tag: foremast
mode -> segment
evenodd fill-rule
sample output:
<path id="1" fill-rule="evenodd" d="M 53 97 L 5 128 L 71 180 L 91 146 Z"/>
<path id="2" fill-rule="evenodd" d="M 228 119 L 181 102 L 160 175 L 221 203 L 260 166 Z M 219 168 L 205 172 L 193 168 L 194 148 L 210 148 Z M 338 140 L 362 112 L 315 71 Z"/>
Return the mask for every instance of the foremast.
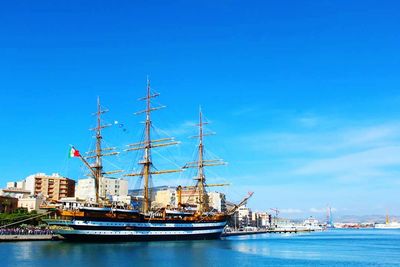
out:
<path id="1" fill-rule="evenodd" d="M 144 114 L 146 116 L 144 137 L 143 141 L 136 143 L 128 145 L 131 148 L 125 149 L 128 151 L 143 150 L 143 159 L 138 163 L 142 165 L 142 169 L 140 173 L 134 173 L 123 175 L 129 177 L 138 176 L 143 178 L 143 196 L 142 213 L 147 214 L 151 208 L 151 200 L 149 184 L 152 175 L 162 174 L 178 172 L 183 171 L 180 169 L 168 170 L 164 170 L 156 171 L 152 170 L 153 165 L 152 158 L 152 148 L 159 147 L 174 145 L 178 144 L 180 142 L 175 141 L 174 138 L 165 138 L 156 140 L 152 140 L 151 131 L 152 127 L 151 112 L 165 107 L 163 106 L 153 107 L 151 101 L 154 98 L 158 97 L 159 93 L 151 93 L 150 81 L 151 80 L 147 79 L 147 95 L 139 100 L 143 100 L 146 101 L 146 109 L 142 111 L 136 112 L 135 115 Z"/>
<path id="2" fill-rule="evenodd" d="M 118 170 L 114 171 L 104 172 L 102 157 L 107 156 L 119 155 L 119 152 L 115 151 L 115 147 L 102 148 L 102 143 L 103 138 L 102 133 L 102 129 L 112 126 L 112 124 L 102 124 L 102 114 L 108 112 L 108 109 L 102 109 L 99 96 L 97 99 L 97 111 L 92 115 L 96 115 L 96 127 L 88 130 L 94 131 L 96 133 L 95 136 L 96 142 L 94 150 L 86 152 L 87 156 L 81 156 L 79 153 L 79 157 L 88 168 L 91 173 L 91 175 L 94 179 L 95 191 L 95 203 L 98 204 L 100 203 L 100 199 L 105 199 L 105 191 L 103 187 L 103 192 L 100 193 L 100 185 L 102 181 L 103 176 L 107 174 L 122 172 L 122 170 Z M 87 160 L 94 159 L 94 164 L 89 164 Z"/>

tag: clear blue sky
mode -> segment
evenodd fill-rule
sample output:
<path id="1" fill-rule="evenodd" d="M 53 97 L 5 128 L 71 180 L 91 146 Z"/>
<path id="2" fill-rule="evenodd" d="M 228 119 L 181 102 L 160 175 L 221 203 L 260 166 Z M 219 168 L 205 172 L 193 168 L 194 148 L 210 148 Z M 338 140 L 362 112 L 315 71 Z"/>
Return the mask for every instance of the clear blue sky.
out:
<path id="1" fill-rule="evenodd" d="M 176 150 L 165 151 L 167 159 L 171 154 L 178 165 L 191 158 L 194 142 L 186 137 L 194 134 L 191 124 L 196 120 L 198 105 L 202 106 L 207 118 L 212 122 L 209 128 L 219 134 L 206 140 L 209 150 L 229 162 L 229 166 L 209 170 L 210 181 L 230 181 L 233 185 L 226 191 L 231 199 L 238 200 L 249 191 L 256 191 L 249 205 L 258 210 L 278 207 L 288 216 L 322 215 L 327 203 L 339 214 L 384 214 L 388 208 L 390 213 L 400 215 L 400 167 L 400 68 L 399 3 L 395 1 L 362 1 L 34 1 L 7 1 L 0 4 L 0 139 L 2 151 L 0 174 L 0 186 L 11 180 L 19 180 L 35 172 L 59 172 L 77 180 L 85 174 L 78 161 L 65 159 L 69 143 L 86 150 L 92 141 L 88 128 L 94 125 L 93 113 L 97 95 L 110 110 L 104 120 L 122 122 L 128 130 L 124 133 L 118 126 L 108 130 L 105 139 L 118 147 L 137 140 L 142 118 L 133 116 L 133 112 L 142 109 L 142 103 L 135 101 L 145 93 L 146 75 L 150 75 L 154 88 L 162 94 L 157 101 L 169 107 L 154 114 L 155 125 L 183 142 Z M 131 169 L 133 157 L 122 155 L 113 165 Z M 173 183 L 173 177 L 157 177 L 155 184 Z"/>

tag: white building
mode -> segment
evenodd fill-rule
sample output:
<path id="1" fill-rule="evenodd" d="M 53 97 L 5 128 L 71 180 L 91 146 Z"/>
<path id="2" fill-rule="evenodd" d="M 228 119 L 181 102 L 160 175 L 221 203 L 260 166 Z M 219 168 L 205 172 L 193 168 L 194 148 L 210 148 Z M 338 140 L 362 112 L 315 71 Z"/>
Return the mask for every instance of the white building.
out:
<path id="1" fill-rule="evenodd" d="M 113 195 L 112 197 L 112 201 L 115 202 L 117 202 L 127 204 L 131 204 L 132 200 L 132 197 L 128 195 Z"/>
<path id="2" fill-rule="evenodd" d="M 18 207 L 21 208 L 26 208 L 29 212 L 33 210 L 39 211 L 40 206 L 43 202 L 43 198 L 40 196 L 35 197 L 31 196 L 30 197 L 22 198 L 18 199 Z"/>
<path id="3" fill-rule="evenodd" d="M 100 181 L 99 188 L 99 192 L 100 192 L 99 196 L 104 196 L 110 198 L 114 196 L 128 196 L 128 181 L 124 179 L 108 178 L 103 177 Z M 84 179 L 79 179 L 76 187 L 75 196 L 80 199 L 90 201 L 95 201 L 96 196 L 95 191 L 94 178 L 88 178 Z"/>
<path id="4" fill-rule="evenodd" d="M 272 216 L 266 212 L 258 212 L 260 213 L 255 213 L 257 214 L 256 217 L 258 225 L 256 226 L 261 227 L 266 227 L 270 226 L 270 220 L 272 220 Z"/>
<path id="5" fill-rule="evenodd" d="M 238 214 L 237 218 L 240 226 L 245 227 L 251 225 L 252 213 L 251 209 L 245 206 L 243 206 L 239 208 L 237 212 Z"/>
<path id="6" fill-rule="evenodd" d="M 20 199 L 21 198 L 25 198 L 30 196 L 31 194 L 31 192 L 26 190 L 13 187 L 9 188 L 0 190 L 0 195 L 4 196 L 8 196 Z"/>
<path id="7" fill-rule="evenodd" d="M 158 190 L 155 195 L 155 199 L 152 203 L 152 206 L 159 207 L 165 207 L 169 206 L 174 207 L 177 205 L 176 196 L 176 189 L 174 188 L 166 188 L 162 190 Z"/>
<path id="8" fill-rule="evenodd" d="M 216 210 L 220 212 L 222 211 L 226 211 L 225 194 L 217 192 L 208 192 L 208 196 L 209 206 Z"/>

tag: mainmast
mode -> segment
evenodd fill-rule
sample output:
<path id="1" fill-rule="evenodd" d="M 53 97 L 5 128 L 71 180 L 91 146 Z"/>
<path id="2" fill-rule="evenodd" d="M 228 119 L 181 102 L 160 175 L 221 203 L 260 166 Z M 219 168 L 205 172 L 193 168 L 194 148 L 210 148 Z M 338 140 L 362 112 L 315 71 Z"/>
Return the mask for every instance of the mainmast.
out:
<path id="1" fill-rule="evenodd" d="M 208 210 L 208 198 L 207 193 L 205 187 L 205 181 L 206 181 L 204 173 L 204 156 L 203 135 L 203 125 L 202 112 L 200 107 L 199 116 L 199 135 L 198 156 L 198 174 L 197 178 L 194 178 L 197 180 L 198 196 L 200 207 L 199 211 L 204 212 L 207 208 Z"/>
<path id="2" fill-rule="evenodd" d="M 143 156 L 143 160 L 138 163 L 142 165 L 142 171 L 139 173 L 126 174 L 125 176 L 142 176 L 144 181 L 143 186 L 143 202 L 142 209 L 143 213 L 148 213 L 151 207 L 150 199 L 151 200 L 149 187 L 149 183 L 151 175 L 178 172 L 183 170 L 172 170 L 152 171 L 152 161 L 151 152 L 152 148 L 166 146 L 174 145 L 180 143 L 171 138 L 165 138 L 156 140 L 152 140 L 151 137 L 152 122 L 151 119 L 151 112 L 160 109 L 165 106 L 152 107 L 151 103 L 151 99 L 159 96 L 158 92 L 152 94 L 150 85 L 150 81 L 151 80 L 147 79 L 147 95 L 139 100 L 146 100 L 146 109 L 135 114 L 146 114 L 144 140 L 140 142 L 128 145 L 130 148 L 126 149 L 126 151 L 143 150 L 144 152 Z"/>
<path id="3" fill-rule="evenodd" d="M 206 187 L 213 186 L 223 186 L 228 184 L 207 185 L 206 182 L 204 167 L 209 166 L 213 166 L 226 165 L 221 159 L 207 160 L 204 159 L 204 150 L 203 137 L 205 136 L 215 134 L 213 133 L 204 133 L 204 125 L 209 123 L 203 121 L 203 115 L 200 107 L 199 114 L 199 122 L 197 125 L 199 128 L 199 133 L 197 137 L 199 141 L 198 146 L 198 157 L 197 161 L 188 163 L 183 167 L 184 169 L 189 168 L 197 168 L 197 176 L 193 179 L 197 181 L 195 188 L 198 195 L 199 212 L 202 213 L 208 211 L 209 209 L 208 197 Z"/>
<path id="4" fill-rule="evenodd" d="M 143 210 L 145 213 L 148 212 L 150 204 L 149 205 L 150 200 L 149 193 L 149 184 L 150 168 L 152 163 L 151 160 L 151 138 L 150 134 L 151 126 L 151 102 L 150 81 L 151 80 L 147 79 L 147 85 L 146 108 L 145 112 L 146 116 L 145 127 L 144 152 L 144 157 L 142 162 L 139 162 L 143 165 L 144 191 L 144 197 Z"/>

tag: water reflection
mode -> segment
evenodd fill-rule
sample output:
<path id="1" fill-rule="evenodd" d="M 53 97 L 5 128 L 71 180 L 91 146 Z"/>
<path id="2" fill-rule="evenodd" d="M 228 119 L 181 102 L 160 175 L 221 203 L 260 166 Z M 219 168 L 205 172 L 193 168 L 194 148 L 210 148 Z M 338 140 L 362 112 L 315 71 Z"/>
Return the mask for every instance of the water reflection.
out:
<path id="1" fill-rule="evenodd" d="M 18 245 L 14 247 L 14 253 L 16 260 L 21 261 L 23 261 L 31 259 L 33 255 L 33 249 L 31 244 L 30 243 L 20 242 L 22 243 L 18 243 Z"/>
<path id="2" fill-rule="evenodd" d="M 101 244 L 97 243 L 37 242 L 5 243 L 0 244 L 0 256 L 2 260 L 0 266 L 22 267 L 27 266 L 54 267 L 71 266 L 148 266 L 199 266 L 276 265 L 287 265 L 310 266 L 322 264 L 337 266 L 356 265 L 360 266 L 377 264 L 400 265 L 400 234 L 381 234 L 374 232 L 346 232 L 340 231 L 338 232 L 328 232 L 303 235 L 264 235 L 228 238 L 222 240 L 206 241 L 149 242 Z"/>

